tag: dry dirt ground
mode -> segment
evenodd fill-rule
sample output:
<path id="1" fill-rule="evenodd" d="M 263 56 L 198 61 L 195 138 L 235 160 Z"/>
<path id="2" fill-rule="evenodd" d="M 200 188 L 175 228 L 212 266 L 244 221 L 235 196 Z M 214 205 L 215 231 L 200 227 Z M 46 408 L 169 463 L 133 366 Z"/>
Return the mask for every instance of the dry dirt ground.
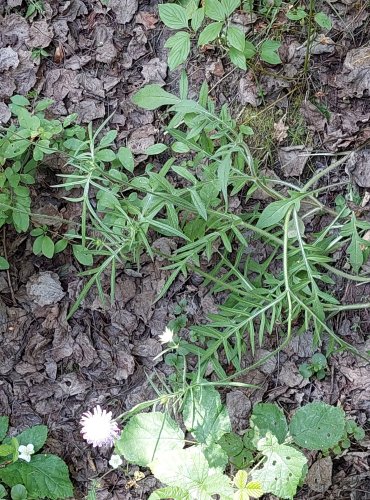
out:
<path id="1" fill-rule="evenodd" d="M 78 421 L 82 413 L 98 404 L 108 407 L 117 415 L 154 394 L 145 375 L 156 369 L 165 373 L 167 369 L 161 360 L 152 361 L 161 349 L 158 337 L 170 320 L 178 317 L 179 303 L 187 326 L 205 321 L 207 314 L 217 309 L 218 297 L 211 298 L 198 275 L 178 279 L 165 298 L 153 305 L 167 275 L 163 269 L 164 261 L 143 257 L 140 270 L 121 270 L 118 276 L 116 298 L 113 305 L 102 305 L 93 290 L 70 321 L 66 322 L 66 312 L 82 287 L 81 268 L 68 250 L 50 261 L 32 254 L 32 237 L 5 228 L 0 239 L 11 264 L 10 273 L 0 272 L 0 413 L 9 415 L 13 432 L 38 423 L 46 423 L 50 430 L 47 448 L 67 461 L 75 487 L 75 498 L 84 498 L 90 480 L 106 471 L 110 450 L 96 451 L 84 443 L 79 433 Z M 139 110 L 131 103 L 130 96 L 145 83 L 158 83 L 176 89 L 179 72 L 168 73 L 164 44 L 168 33 L 159 20 L 156 0 L 110 0 L 109 9 L 99 0 L 44 1 L 44 13 L 25 18 L 26 2 L 21 0 L 0 0 L 0 125 L 9 124 L 10 115 L 7 105 L 12 95 L 34 93 L 55 99 L 50 112 L 57 118 L 76 111 L 82 124 L 92 121 L 97 124 L 114 111 L 110 127 L 118 129 L 118 144 L 127 144 L 139 156 L 160 137 L 161 117 L 150 111 Z M 193 53 L 186 67 L 194 95 L 205 78 L 218 104 L 227 102 L 238 116 L 256 129 L 251 148 L 264 166 L 279 175 L 298 179 L 307 173 L 305 165 L 290 162 L 289 171 L 281 170 L 292 148 L 325 151 L 329 153 L 353 149 L 366 144 L 370 136 L 370 25 L 368 5 L 365 0 L 324 1 L 322 7 L 334 17 L 334 27 L 329 36 L 317 40 L 313 45 L 308 83 L 303 92 L 297 88 L 296 76 L 302 67 L 305 52 L 299 32 L 285 32 L 283 22 L 277 17 L 274 27 L 283 41 L 280 53 L 283 64 L 275 67 L 256 65 L 246 73 L 233 68 L 214 50 Z M 347 353 L 338 353 L 330 358 L 330 374 L 322 381 L 304 380 L 298 371 L 298 365 L 312 356 L 312 334 L 307 332 L 266 365 L 248 376 L 260 389 L 253 391 L 230 389 L 223 394 L 236 430 L 245 428 L 252 404 L 259 401 L 276 401 L 288 414 L 300 405 L 316 399 L 340 405 L 363 426 L 368 425 L 370 406 L 370 374 L 366 363 Z M 370 499 L 369 460 L 369 438 L 339 457 L 321 462 L 322 467 L 297 497 L 306 499 Z M 39 213 L 77 220 L 79 216 L 76 206 L 69 206 L 51 186 L 56 180 L 57 164 L 41 169 L 33 193 L 33 209 Z M 98 499 L 146 499 L 155 485 L 155 480 L 149 474 L 136 485 L 131 482 L 135 468 L 128 466 L 125 473 L 113 472 L 102 481 Z M 363 352 L 369 349 L 369 311 L 336 316 L 336 331 Z M 370 187 L 370 155 L 367 149 L 352 168 L 352 182 L 358 185 L 363 196 Z M 370 287 L 348 287 L 338 281 L 336 294 L 340 300 L 350 303 L 370 296 Z M 239 12 L 235 21 L 257 31 L 266 28 L 260 18 L 247 19 Z M 164 237 L 152 243 L 160 248 L 173 244 Z M 48 54 L 35 58 L 35 48 L 43 48 Z M 271 351 L 276 345 L 276 338 L 263 348 Z M 327 192 L 328 201 L 337 195 Z M 63 233 L 61 225 L 52 230 Z"/>

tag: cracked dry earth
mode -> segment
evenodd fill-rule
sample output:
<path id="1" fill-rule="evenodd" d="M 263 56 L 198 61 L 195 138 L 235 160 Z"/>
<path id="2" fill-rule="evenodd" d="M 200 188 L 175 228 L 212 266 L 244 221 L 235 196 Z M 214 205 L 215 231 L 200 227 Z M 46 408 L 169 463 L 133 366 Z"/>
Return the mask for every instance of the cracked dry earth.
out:
<path id="1" fill-rule="evenodd" d="M 153 304 L 168 275 L 163 258 L 152 261 L 143 254 L 141 269 L 119 269 L 114 305 L 103 304 L 92 290 L 72 319 L 66 322 L 66 313 L 83 285 L 79 266 L 69 251 L 57 255 L 52 261 L 32 254 L 32 237 L 5 229 L 1 240 L 12 266 L 9 274 L 0 271 L 0 414 L 9 414 L 12 432 L 43 422 L 49 426 L 48 450 L 61 456 L 67 462 L 75 487 L 75 499 L 84 499 L 90 479 L 104 474 L 110 455 L 110 450 L 97 451 L 86 445 L 79 434 L 78 422 L 82 413 L 99 403 L 117 415 L 155 394 L 145 375 L 156 369 L 166 376 L 169 369 L 160 358 L 153 360 L 162 349 L 157 337 L 175 315 L 177 303 L 185 298 L 187 323 L 181 334 L 186 335 L 188 326 L 206 321 L 207 314 L 217 311 L 217 304 L 225 297 L 211 297 L 197 274 L 176 280 L 166 297 Z M 26 3 L 21 0 L 0 0 L 0 125 L 10 124 L 9 99 L 12 95 L 34 93 L 54 99 L 50 114 L 59 118 L 76 111 L 80 124 L 97 123 L 112 114 L 110 126 L 119 130 L 117 145 L 126 144 L 142 160 L 144 151 L 158 140 L 162 118 L 149 111 L 140 110 L 131 103 L 131 95 L 144 84 L 155 83 L 177 89 L 179 72 L 168 73 L 164 44 L 169 32 L 159 21 L 156 0 L 109 0 L 109 9 L 99 0 L 44 1 L 45 14 L 24 18 Z M 289 142 L 289 124 L 283 120 L 292 105 L 289 96 L 304 59 L 300 39 L 289 33 L 283 38 L 280 53 L 283 65 L 244 72 L 229 67 L 216 51 L 194 52 L 186 67 L 194 96 L 205 78 L 219 104 L 228 103 L 238 117 L 247 109 L 255 111 L 276 102 L 277 113 L 272 134 L 276 161 L 262 166 L 274 174 L 297 180 L 303 174 L 310 151 L 320 150 L 332 153 L 365 145 L 370 137 L 370 75 L 369 12 L 366 2 L 345 0 L 324 3 L 322 8 L 335 7 L 333 38 L 317 38 L 311 49 L 312 62 L 311 85 L 316 98 L 324 100 L 331 113 L 324 115 L 307 99 L 299 103 L 299 113 L 304 122 L 309 140 L 302 145 Z M 259 389 L 229 389 L 223 393 L 235 431 L 245 429 L 253 403 L 261 401 L 277 401 L 288 414 L 302 404 L 317 399 L 340 405 L 363 426 L 367 425 L 370 408 L 370 373 L 367 364 L 347 353 L 335 354 L 330 361 L 331 375 L 322 381 L 303 380 L 297 365 L 313 356 L 312 332 L 294 340 L 288 348 L 242 381 L 258 384 Z M 369 438 L 337 459 L 326 458 L 315 462 L 309 473 L 308 483 L 297 496 L 303 499 L 370 499 L 369 460 Z M 56 162 L 40 170 L 33 194 L 33 210 L 46 218 L 39 223 L 50 225 L 53 231 L 62 233 L 65 228 L 50 221 L 47 216 L 57 216 L 66 220 L 79 220 L 79 207 L 66 204 L 61 193 L 52 189 L 60 165 Z M 150 474 L 137 483 L 131 481 L 136 468 L 128 466 L 125 473 L 113 472 L 105 477 L 97 494 L 99 500 L 147 499 L 157 484 Z M 337 332 L 363 352 L 369 350 L 369 313 L 365 310 L 361 314 L 349 313 L 337 316 Z M 366 193 L 370 186 L 370 154 L 366 146 L 346 168 L 353 182 Z M 349 287 L 337 280 L 338 298 L 347 303 L 353 303 L 370 294 L 370 287 Z M 264 28 L 259 19 L 247 17 L 238 11 L 232 20 L 247 32 Z M 177 242 L 160 237 L 151 243 L 165 255 L 175 251 Z M 257 357 L 276 347 L 276 339 L 270 338 Z M 44 48 L 48 56 L 31 57 L 35 48 Z M 230 203 L 241 210 L 241 200 L 235 198 Z M 103 289 L 108 289 L 110 279 L 107 275 L 103 280 Z M 297 158 L 296 150 L 307 154 Z M 328 193 L 329 200 L 339 193 Z"/>

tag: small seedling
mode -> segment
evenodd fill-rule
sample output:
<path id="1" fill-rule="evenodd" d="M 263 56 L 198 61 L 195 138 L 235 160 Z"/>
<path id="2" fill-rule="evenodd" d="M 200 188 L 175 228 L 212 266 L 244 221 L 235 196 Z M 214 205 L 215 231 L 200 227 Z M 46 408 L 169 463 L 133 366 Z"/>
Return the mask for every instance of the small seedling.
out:
<path id="1" fill-rule="evenodd" d="M 315 353 L 312 357 L 310 363 L 302 363 L 299 367 L 299 371 L 302 376 L 307 379 L 311 378 L 312 376 L 316 376 L 317 379 L 320 380 L 324 379 L 327 374 L 328 365 L 327 363 L 327 359 L 324 354 L 319 353 Z"/>

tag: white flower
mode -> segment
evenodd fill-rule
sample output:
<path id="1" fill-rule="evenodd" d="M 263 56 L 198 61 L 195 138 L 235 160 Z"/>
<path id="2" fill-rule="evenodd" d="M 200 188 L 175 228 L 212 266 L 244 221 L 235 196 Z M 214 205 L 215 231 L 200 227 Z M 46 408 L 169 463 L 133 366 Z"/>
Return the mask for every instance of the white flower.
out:
<path id="1" fill-rule="evenodd" d="M 123 462 L 119 455 L 112 454 L 111 458 L 109 461 L 109 465 L 111 465 L 111 467 L 115 469 L 119 467 Z"/>
<path id="2" fill-rule="evenodd" d="M 162 344 L 164 344 L 173 341 L 174 332 L 170 329 L 167 327 L 166 327 L 164 332 L 160 335 L 159 334 L 159 339 Z"/>
<path id="3" fill-rule="evenodd" d="M 25 462 L 30 462 L 31 458 L 31 455 L 35 453 L 33 444 L 29 444 L 25 446 L 24 445 L 20 445 L 18 448 L 18 458 L 27 461 Z"/>
<path id="4" fill-rule="evenodd" d="M 117 423 L 112 418 L 112 412 L 108 412 L 97 405 L 94 409 L 92 414 L 90 411 L 84 413 L 80 421 L 82 428 L 81 433 L 86 441 L 94 447 L 100 447 L 106 445 L 113 445 L 114 441 L 118 436 L 119 430 Z"/>

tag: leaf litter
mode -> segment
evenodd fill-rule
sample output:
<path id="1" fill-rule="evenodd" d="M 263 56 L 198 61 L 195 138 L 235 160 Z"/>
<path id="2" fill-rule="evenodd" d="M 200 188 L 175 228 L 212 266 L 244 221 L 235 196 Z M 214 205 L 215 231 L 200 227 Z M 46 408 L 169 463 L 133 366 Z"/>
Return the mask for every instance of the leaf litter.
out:
<path id="1" fill-rule="evenodd" d="M 186 320 L 204 322 L 210 308 L 201 287 L 180 279 L 173 285 L 173 294 L 152 305 L 164 282 L 163 260 L 144 264 L 138 276 L 130 276 L 120 271 L 115 302 L 102 304 L 92 291 L 72 320 L 67 322 L 65 314 L 83 284 L 70 258 L 59 254 L 52 263 L 30 253 L 30 242 L 22 241 L 8 250 L 15 262 L 28 262 L 11 277 L 17 304 L 12 303 L 8 280 L 0 271 L 0 338 L 2 347 L 0 355 L 0 412 L 12 414 L 12 428 L 20 430 L 29 425 L 47 422 L 52 429 L 48 447 L 68 461 L 80 499 L 86 492 L 87 479 L 93 474 L 105 472 L 108 458 L 88 450 L 88 461 L 75 423 L 86 408 L 98 403 L 110 403 L 116 415 L 155 395 L 145 376 L 153 369 L 152 359 L 161 350 L 157 337 L 172 318 L 177 294 L 196 305 Z M 119 139 L 131 146 L 135 153 L 142 154 L 157 138 L 159 127 L 154 113 L 137 109 L 130 101 L 130 95 L 146 82 L 172 86 L 168 77 L 166 56 L 163 46 L 166 39 L 158 22 L 156 1 L 124 0 L 109 0 L 106 11 L 98 1 L 45 2 L 45 17 L 25 19 L 16 12 L 23 2 L 8 0 L 9 13 L 0 8 L 0 96 L 0 123 L 8 123 L 10 116 L 7 104 L 14 93 L 26 94 L 35 87 L 45 96 L 56 100 L 51 110 L 57 117 L 77 112 L 82 123 L 101 119 L 114 112 L 112 123 L 117 124 Z M 312 45 L 311 52 L 315 62 L 315 84 L 323 86 L 328 110 L 323 109 L 320 95 L 315 102 L 304 99 L 299 108 L 307 128 L 313 132 L 313 143 L 291 142 L 290 128 L 279 118 L 271 124 L 280 165 L 270 172 L 273 177 L 301 176 L 310 163 L 310 152 L 318 146 L 328 152 L 361 147 L 370 137 L 369 126 L 370 57 L 366 43 L 353 47 L 350 35 L 342 32 L 342 50 L 335 39 L 318 37 Z M 234 430 L 242 431 L 253 404 L 262 400 L 279 401 L 288 413 L 310 398 L 326 399 L 339 404 L 365 424 L 369 398 L 369 369 L 347 353 L 339 353 L 332 357 L 333 377 L 327 384 L 319 381 L 304 382 L 298 372 L 297 365 L 312 355 L 303 335 L 276 358 L 248 375 L 242 381 L 259 385 L 258 389 L 229 390 L 225 396 Z M 242 113 L 247 106 L 260 109 L 274 102 L 286 113 L 289 101 L 287 96 L 303 63 L 304 54 L 297 40 L 289 40 L 280 50 L 285 66 L 269 70 L 269 74 L 229 72 L 226 61 L 209 52 L 205 69 L 203 55 L 191 62 L 194 72 L 190 76 L 191 92 L 205 77 L 213 88 L 215 101 L 233 103 Z M 308 485 L 312 491 L 303 491 L 298 498 L 341 498 L 349 491 L 341 466 L 326 459 L 311 460 Z M 130 489 L 126 480 L 116 472 L 104 479 L 99 498 L 131 499 L 146 498 L 157 484 L 150 475 Z M 362 8 L 347 0 L 334 3 L 341 16 L 337 23 L 361 30 L 367 19 Z M 368 187 L 369 155 L 365 148 L 352 156 L 346 168 L 359 187 Z M 232 21 L 247 33 L 256 28 L 257 18 L 238 11 Z M 44 48 L 50 55 L 44 59 L 31 58 L 31 49 Z M 352 476 L 364 470 L 352 457 L 347 464 Z M 167 368 L 159 359 L 155 367 L 165 375 Z M 65 56 L 52 60 L 61 45 Z M 103 289 L 107 289 L 108 277 L 103 277 Z M 354 316 L 348 315 L 350 325 L 354 324 Z M 54 194 L 50 193 L 46 197 L 55 202 Z M 271 339 L 268 352 L 275 348 Z M 312 492 L 325 494 L 319 497 Z"/>

